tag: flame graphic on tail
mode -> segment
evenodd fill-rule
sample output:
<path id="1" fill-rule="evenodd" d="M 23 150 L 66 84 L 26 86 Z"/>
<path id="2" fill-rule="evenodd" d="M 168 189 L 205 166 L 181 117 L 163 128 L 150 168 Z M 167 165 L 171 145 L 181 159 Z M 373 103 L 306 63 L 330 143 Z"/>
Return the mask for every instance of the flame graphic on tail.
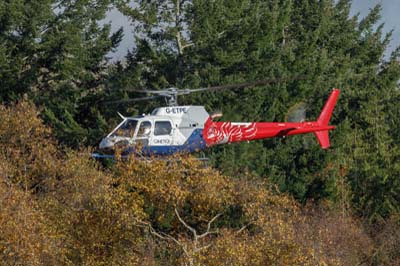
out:
<path id="1" fill-rule="evenodd" d="M 328 132 L 336 127 L 328 125 L 334 108 L 339 96 L 340 92 L 338 89 L 334 89 L 325 104 L 317 121 L 309 122 L 299 122 L 293 123 L 277 122 L 260 122 L 244 123 L 222 122 L 214 122 L 211 117 L 205 122 L 203 133 L 203 137 L 206 142 L 207 146 L 212 146 L 218 144 L 246 141 L 276 137 L 282 137 L 299 134 L 314 133 L 320 145 L 324 149 L 330 147 L 330 142 Z"/>

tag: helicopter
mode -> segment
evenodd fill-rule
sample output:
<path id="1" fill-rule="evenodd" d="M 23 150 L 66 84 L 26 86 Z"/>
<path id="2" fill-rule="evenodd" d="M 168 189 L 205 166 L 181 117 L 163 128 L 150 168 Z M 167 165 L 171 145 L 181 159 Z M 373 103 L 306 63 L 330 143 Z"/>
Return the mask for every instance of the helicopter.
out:
<path id="1" fill-rule="evenodd" d="M 308 122 L 304 121 L 296 122 L 219 122 L 214 119 L 221 117 L 221 113 L 208 113 L 204 106 L 178 104 L 178 96 L 203 91 L 215 91 L 234 88 L 246 88 L 270 83 L 270 81 L 258 81 L 256 82 L 192 89 L 178 89 L 174 87 L 163 90 L 130 90 L 137 92 L 153 94 L 153 96 L 124 100 L 114 101 L 114 103 L 123 103 L 165 97 L 168 101 L 168 106 L 155 108 L 150 114 L 130 117 L 126 117 L 118 113 L 122 120 L 107 136 L 102 139 L 99 145 L 99 152 L 91 155 L 95 158 L 113 158 L 116 150 L 120 150 L 123 157 L 132 154 L 146 157 L 155 156 L 167 156 L 179 153 L 192 153 L 204 150 L 216 145 L 239 142 L 244 142 L 269 138 L 290 136 L 300 134 L 313 133 L 316 137 L 322 150 L 330 147 L 329 131 L 335 129 L 329 122 L 340 93 L 340 89 L 333 89 L 317 120 Z"/>

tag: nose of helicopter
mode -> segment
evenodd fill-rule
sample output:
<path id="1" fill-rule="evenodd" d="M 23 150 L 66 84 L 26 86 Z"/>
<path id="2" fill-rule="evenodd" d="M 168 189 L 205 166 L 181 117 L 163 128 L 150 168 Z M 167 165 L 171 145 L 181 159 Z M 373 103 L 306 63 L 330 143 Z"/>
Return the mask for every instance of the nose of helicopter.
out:
<path id="1" fill-rule="evenodd" d="M 99 145 L 99 148 L 102 149 L 112 148 L 114 145 L 114 141 L 111 139 L 107 137 L 106 137 L 102 139 Z"/>

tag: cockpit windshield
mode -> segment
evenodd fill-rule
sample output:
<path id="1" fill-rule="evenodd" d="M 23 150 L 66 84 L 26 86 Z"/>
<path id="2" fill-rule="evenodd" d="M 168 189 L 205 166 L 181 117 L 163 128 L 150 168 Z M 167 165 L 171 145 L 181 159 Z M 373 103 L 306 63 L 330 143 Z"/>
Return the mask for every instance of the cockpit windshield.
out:
<path id="1" fill-rule="evenodd" d="M 128 119 L 123 123 L 115 130 L 114 131 L 110 137 L 127 137 L 132 138 L 134 135 L 137 124 L 137 120 Z"/>

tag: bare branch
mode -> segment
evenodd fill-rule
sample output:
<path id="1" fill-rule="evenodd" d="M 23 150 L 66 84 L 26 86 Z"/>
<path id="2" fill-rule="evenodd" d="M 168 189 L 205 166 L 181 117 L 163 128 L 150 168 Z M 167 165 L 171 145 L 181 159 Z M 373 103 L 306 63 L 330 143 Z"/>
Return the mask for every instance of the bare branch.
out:
<path id="1" fill-rule="evenodd" d="M 199 238 L 199 239 L 204 237 L 210 234 L 218 233 L 218 230 L 214 231 L 210 231 L 211 227 L 211 225 L 218 217 L 222 215 L 222 213 L 220 213 L 218 214 L 211 219 L 208 223 L 207 227 L 207 231 L 201 235 L 197 237 Z"/>
<path id="2" fill-rule="evenodd" d="M 186 255 L 187 256 L 189 257 L 189 253 L 187 250 L 186 246 L 183 244 L 178 240 L 172 236 L 168 234 L 161 232 L 157 232 L 150 223 L 139 220 L 136 220 L 136 223 L 137 221 L 139 227 L 146 228 L 148 229 L 151 234 L 163 240 L 168 240 L 172 241 L 182 248 L 182 249 Z"/>
<path id="3" fill-rule="evenodd" d="M 219 232 L 218 228 L 217 230 L 211 231 L 207 231 L 199 236 L 198 235 L 198 239 L 204 238 L 205 237 L 210 234 L 218 234 Z"/>
<path id="4" fill-rule="evenodd" d="M 244 231 L 246 229 L 256 221 L 252 221 L 248 223 L 242 227 L 236 232 L 235 231 L 235 235 L 237 235 Z"/>
<path id="5" fill-rule="evenodd" d="M 205 246 L 194 249 L 193 253 L 196 253 L 209 248 L 213 245 L 211 243 Z"/>
<path id="6" fill-rule="evenodd" d="M 183 54 L 183 49 L 193 46 L 194 46 L 194 43 L 192 42 L 185 45 L 182 45 L 181 50 L 182 48 L 182 52 Z"/>
<path id="7" fill-rule="evenodd" d="M 218 233 L 218 229 L 216 230 L 211 230 L 212 223 L 219 217 L 223 214 L 220 213 L 213 217 L 208 223 L 206 232 L 198 236 L 196 229 L 188 225 L 182 218 L 176 208 L 174 210 L 177 217 L 180 222 L 189 230 L 193 233 L 193 240 L 188 242 L 180 241 L 176 238 L 166 233 L 161 232 L 157 232 L 153 227 L 150 222 L 147 222 L 137 219 L 136 218 L 137 226 L 144 228 L 147 228 L 152 235 L 160 239 L 173 242 L 181 248 L 185 255 L 188 259 L 189 265 L 194 265 L 195 254 L 200 252 L 211 247 L 212 243 L 198 247 L 199 239 L 203 238 L 210 234 L 214 234 Z"/>
<path id="8" fill-rule="evenodd" d="M 186 223 L 180 216 L 176 208 L 174 209 L 177 216 L 180 222 L 188 229 L 193 233 L 195 239 L 197 239 L 197 231 Z"/>
<path id="9" fill-rule="evenodd" d="M 212 223 L 219 217 L 223 214 L 221 213 L 218 214 L 211 219 L 208 224 L 207 231 L 209 231 Z"/>

